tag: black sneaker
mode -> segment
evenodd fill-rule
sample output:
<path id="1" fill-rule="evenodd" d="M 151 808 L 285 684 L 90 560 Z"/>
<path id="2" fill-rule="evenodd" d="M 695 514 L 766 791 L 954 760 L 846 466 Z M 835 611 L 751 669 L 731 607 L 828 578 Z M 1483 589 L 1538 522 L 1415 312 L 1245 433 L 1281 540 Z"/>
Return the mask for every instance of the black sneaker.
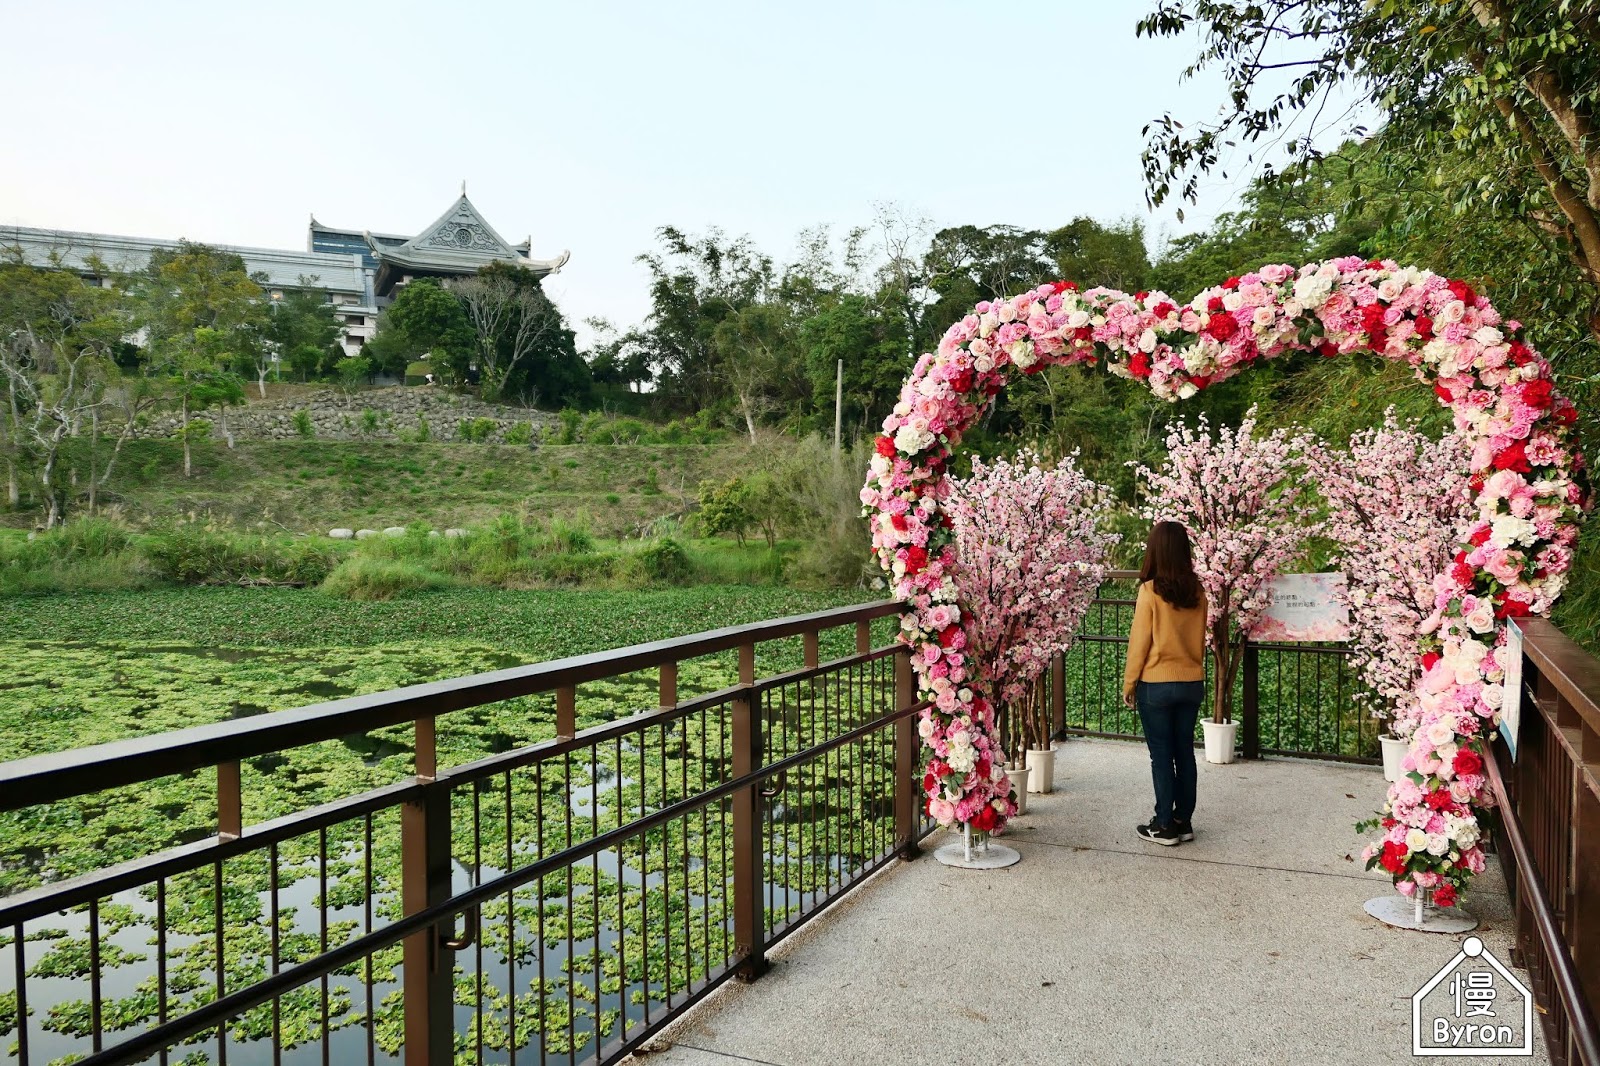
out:
<path id="1" fill-rule="evenodd" d="M 1180 842 L 1179 834 L 1170 826 L 1160 826 L 1155 823 L 1137 825 L 1136 831 L 1140 837 L 1150 842 L 1164 846 L 1177 846 Z"/>
<path id="2" fill-rule="evenodd" d="M 1189 821 L 1174 821 L 1171 827 L 1177 834 L 1180 840 L 1184 842 L 1189 842 L 1194 840 L 1195 836 L 1192 825 Z"/>

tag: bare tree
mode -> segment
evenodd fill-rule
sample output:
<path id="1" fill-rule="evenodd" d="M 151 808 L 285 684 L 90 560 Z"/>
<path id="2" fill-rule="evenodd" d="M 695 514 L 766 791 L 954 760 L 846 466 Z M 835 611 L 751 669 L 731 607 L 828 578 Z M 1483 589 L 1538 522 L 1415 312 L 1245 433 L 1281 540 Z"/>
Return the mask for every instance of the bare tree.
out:
<path id="1" fill-rule="evenodd" d="M 452 283 L 449 288 L 465 303 L 468 317 L 477 335 L 483 390 L 487 398 L 497 397 L 514 367 L 556 329 L 557 322 L 546 299 L 536 287 L 519 284 L 508 277 L 479 275 Z"/>
<path id="2" fill-rule="evenodd" d="M 64 521 L 68 491 L 57 474 L 62 447 L 68 437 L 76 435 L 84 419 L 92 416 L 105 401 L 106 359 L 96 346 L 76 347 L 25 326 L 14 331 L 0 350 L 0 375 L 5 376 L 13 415 L 11 428 L 19 454 L 37 479 L 45 509 L 45 528 L 53 528 Z"/>

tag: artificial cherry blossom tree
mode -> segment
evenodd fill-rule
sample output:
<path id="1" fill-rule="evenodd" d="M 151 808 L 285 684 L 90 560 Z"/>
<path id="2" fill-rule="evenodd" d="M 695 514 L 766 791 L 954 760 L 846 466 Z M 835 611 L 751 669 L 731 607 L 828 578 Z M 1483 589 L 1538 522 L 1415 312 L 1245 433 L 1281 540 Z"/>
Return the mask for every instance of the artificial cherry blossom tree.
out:
<path id="1" fill-rule="evenodd" d="M 1419 707 L 1415 689 L 1422 673 L 1417 634 L 1434 608 L 1436 579 L 1452 562 L 1460 532 L 1476 513 L 1468 487 L 1469 441 L 1455 432 L 1437 440 L 1400 425 L 1391 407 L 1382 427 L 1354 434 L 1346 450 L 1318 447 L 1312 463 L 1318 486 L 1328 506 L 1324 532 L 1339 548 L 1335 565 L 1345 573 L 1344 602 L 1350 613 L 1352 658 L 1368 690 L 1358 695 L 1378 717 L 1389 719 L 1391 734 L 1404 739 L 1413 731 Z"/>
<path id="2" fill-rule="evenodd" d="M 1281 428 L 1263 436 L 1257 434 L 1254 407 L 1236 429 L 1221 427 L 1213 434 L 1203 414 L 1196 429 L 1177 423 L 1167 436 L 1168 455 L 1159 470 L 1136 467 L 1148 491 L 1145 516 L 1152 521 L 1175 520 L 1189 529 L 1195 569 L 1208 598 L 1207 639 L 1213 658 L 1213 721 L 1228 721 L 1232 686 L 1243 657 L 1244 644 L 1270 602 L 1270 584 L 1299 554 L 1306 539 L 1318 531 L 1302 469 L 1314 439 Z"/>
<path id="3" fill-rule="evenodd" d="M 974 461 L 971 477 L 955 482 L 944 506 L 963 565 L 955 579 L 968 637 L 968 652 L 983 691 L 997 704 L 1016 766 L 1025 747 L 1043 748 L 1049 745 L 1050 726 L 1037 683 L 1055 655 L 1067 651 L 1105 575 L 1106 558 L 1120 537 L 1097 528 L 1096 516 L 1107 496 L 1106 490 L 1081 472 L 1070 455 L 1052 468 L 1044 465 L 1038 454 L 1024 449 L 1014 460 Z"/>

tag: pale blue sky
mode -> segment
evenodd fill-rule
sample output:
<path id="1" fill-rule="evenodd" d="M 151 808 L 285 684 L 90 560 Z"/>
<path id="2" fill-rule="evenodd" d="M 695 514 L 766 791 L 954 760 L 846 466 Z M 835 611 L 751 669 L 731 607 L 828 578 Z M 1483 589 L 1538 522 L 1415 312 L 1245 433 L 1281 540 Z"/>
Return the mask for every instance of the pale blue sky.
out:
<path id="1" fill-rule="evenodd" d="M 546 286 L 575 324 L 592 314 L 631 324 L 647 311 L 646 275 L 634 261 L 661 224 L 744 233 L 781 258 L 803 226 L 868 224 L 876 201 L 892 200 L 935 223 L 1058 225 L 1076 215 L 1144 216 L 1140 126 L 1170 108 L 1193 120 L 1221 103 L 1215 84 L 1179 82 L 1193 44 L 1134 39 L 1134 23 L 1154 0 L 1014 4 L 898 3 L 436 3 L 83 3 L 0 0 L 1 88 L 0 222 L 275 247 L 303 247 L 308 213 L 331 225 L 411 234 L 447 208 L 462 181 L 491 222 L 513 243 L 531 233 L 538 258 L 571 248 L 572 263 Z M 1240 182 L 1214 182 L 1188 224 L 1233 205 Z M 1170 210 L 1149 220 L 1153 234 L 1178 231 Z"/>

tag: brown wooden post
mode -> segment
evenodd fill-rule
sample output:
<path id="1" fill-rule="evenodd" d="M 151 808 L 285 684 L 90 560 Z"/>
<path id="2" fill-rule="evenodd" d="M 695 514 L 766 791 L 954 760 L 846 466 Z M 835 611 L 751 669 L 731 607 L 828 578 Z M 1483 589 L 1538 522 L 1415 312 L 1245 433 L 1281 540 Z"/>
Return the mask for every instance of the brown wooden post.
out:
<path id="1" fill-rule="evenodd" d="M 920 856 L 918 825 L 922 801 L 916 717 L 908 716 L 896 721 L 894 727 L 895 755 L 895 782 L 894 801 L 897 856 L 908 861 Z M 902 649 L 894 657 L 895 683 L 895 710 L 902 710 L 915 704 L 916 697 L 914 676 L 909 657 L 909 649 Z"/>
<path id="2" fill-rule="evenodd" d="M 751 783 L 732 795 L 734 887 L 734 949 L 738 979 L 748 982 L 759 978 L 768 968 L 765 952 L 765 912 L 763 904 L 764 860 L 761 819 L 762 807 L 759 784 Z M 739 648 L 739 683 L 745 687 L 733 704 L 733 737 L 732 772 L 735 779 L 757 771 L 762 763 L 761 724 L 756 695 L 749 687 L 754 681 L 754 646 L 746 644 Z"/>
<path id="3" fill-rule="evenodd" d="M 401 976 L 404 995 L 404 1066 L 449 1066 L 454 1060 L 454 952 L 444 946 L 438 928 L 429 927 L 404 939 Z M 420 796 L 402 807 L 402 901 L 404 913 L 410 915 L 447 900 L 451 893 L 451 817 L 448 785 L 424 784 Z"/>
<path id="4" fill-rule="evenodd" d="M 218 837 L 224 840 L 237 840 L 242 834 L 243 823 L 242 810 L 241 766 L 238 760 L 219 764 L 217 770 Z"/>
<path id="5" fill-rule="evenodd" d="M 812 630 L 803 634 L 803 648 L 804 666 L 810 668 L 818 666 L 820 661 L 820 641 L 818 631 Z"/>
<path id="6" fill-rule="evenodd" d="M 1058 652 L 1052 659 L 1050 680 L 1051 688 L 1051 720 L 1052 737 L 1064 737 L 1066 727 L 1065 706 L 1065 666 L 1064 653 Z"/>
<path id="7" fill-rule="evenodd" d="M 668 710 L 676 706 L 678 699 L 678 666 L 676 662 L 661 664 L 659 671 L 658 706 L 663 710 Z"/>
<path id="8" fill-rule="evenodd" d="M 855 649 L 858 654 L 865 654 L 871 650 L 871 622 L 864 620 L 856 623 L 856 645 Z"/>
<path id="9" fill-rule="evenodd" d="M 561 686 L 556 691 L 556 730 L 558 739 L 569 739 L 574 736 L 576 731 L 575 714 L 576 690 L 575 686 Z"/>
<path id="10" fill-rule="evenodd" d="M 1589 1004 L 1600 1005 L 1600 796 L 1596 792 L 1596 778 L 1600 776 L 1600 733 L 1585 722 L 1581 728 L 1578 748 L 1579 758 L 1573 762 L 1573 816 L 1570 830 L 1572 887 L 1567 916 L 1568 939 L 1579 984 Z M 1523 711 L 1524 720 L 1528 715 L 1530 709 Z"/>
<path id="11" fill-rule="evenodd" d="M 1259 651 L 1255 645 L 1247 643 L 1243 652 L 1242 673 L 1242 734 L 1243 759 L 1257 759 L 1261 757 L 1259 709 Z"/>
<path id="12" fill-rule="evenodd" d="M 436 728 L 434 719 L 429 717 L 416 719 L 414 725 L 415 775 L 419 781 L 428 782 L 435 780 L 437 773 Z"/>

